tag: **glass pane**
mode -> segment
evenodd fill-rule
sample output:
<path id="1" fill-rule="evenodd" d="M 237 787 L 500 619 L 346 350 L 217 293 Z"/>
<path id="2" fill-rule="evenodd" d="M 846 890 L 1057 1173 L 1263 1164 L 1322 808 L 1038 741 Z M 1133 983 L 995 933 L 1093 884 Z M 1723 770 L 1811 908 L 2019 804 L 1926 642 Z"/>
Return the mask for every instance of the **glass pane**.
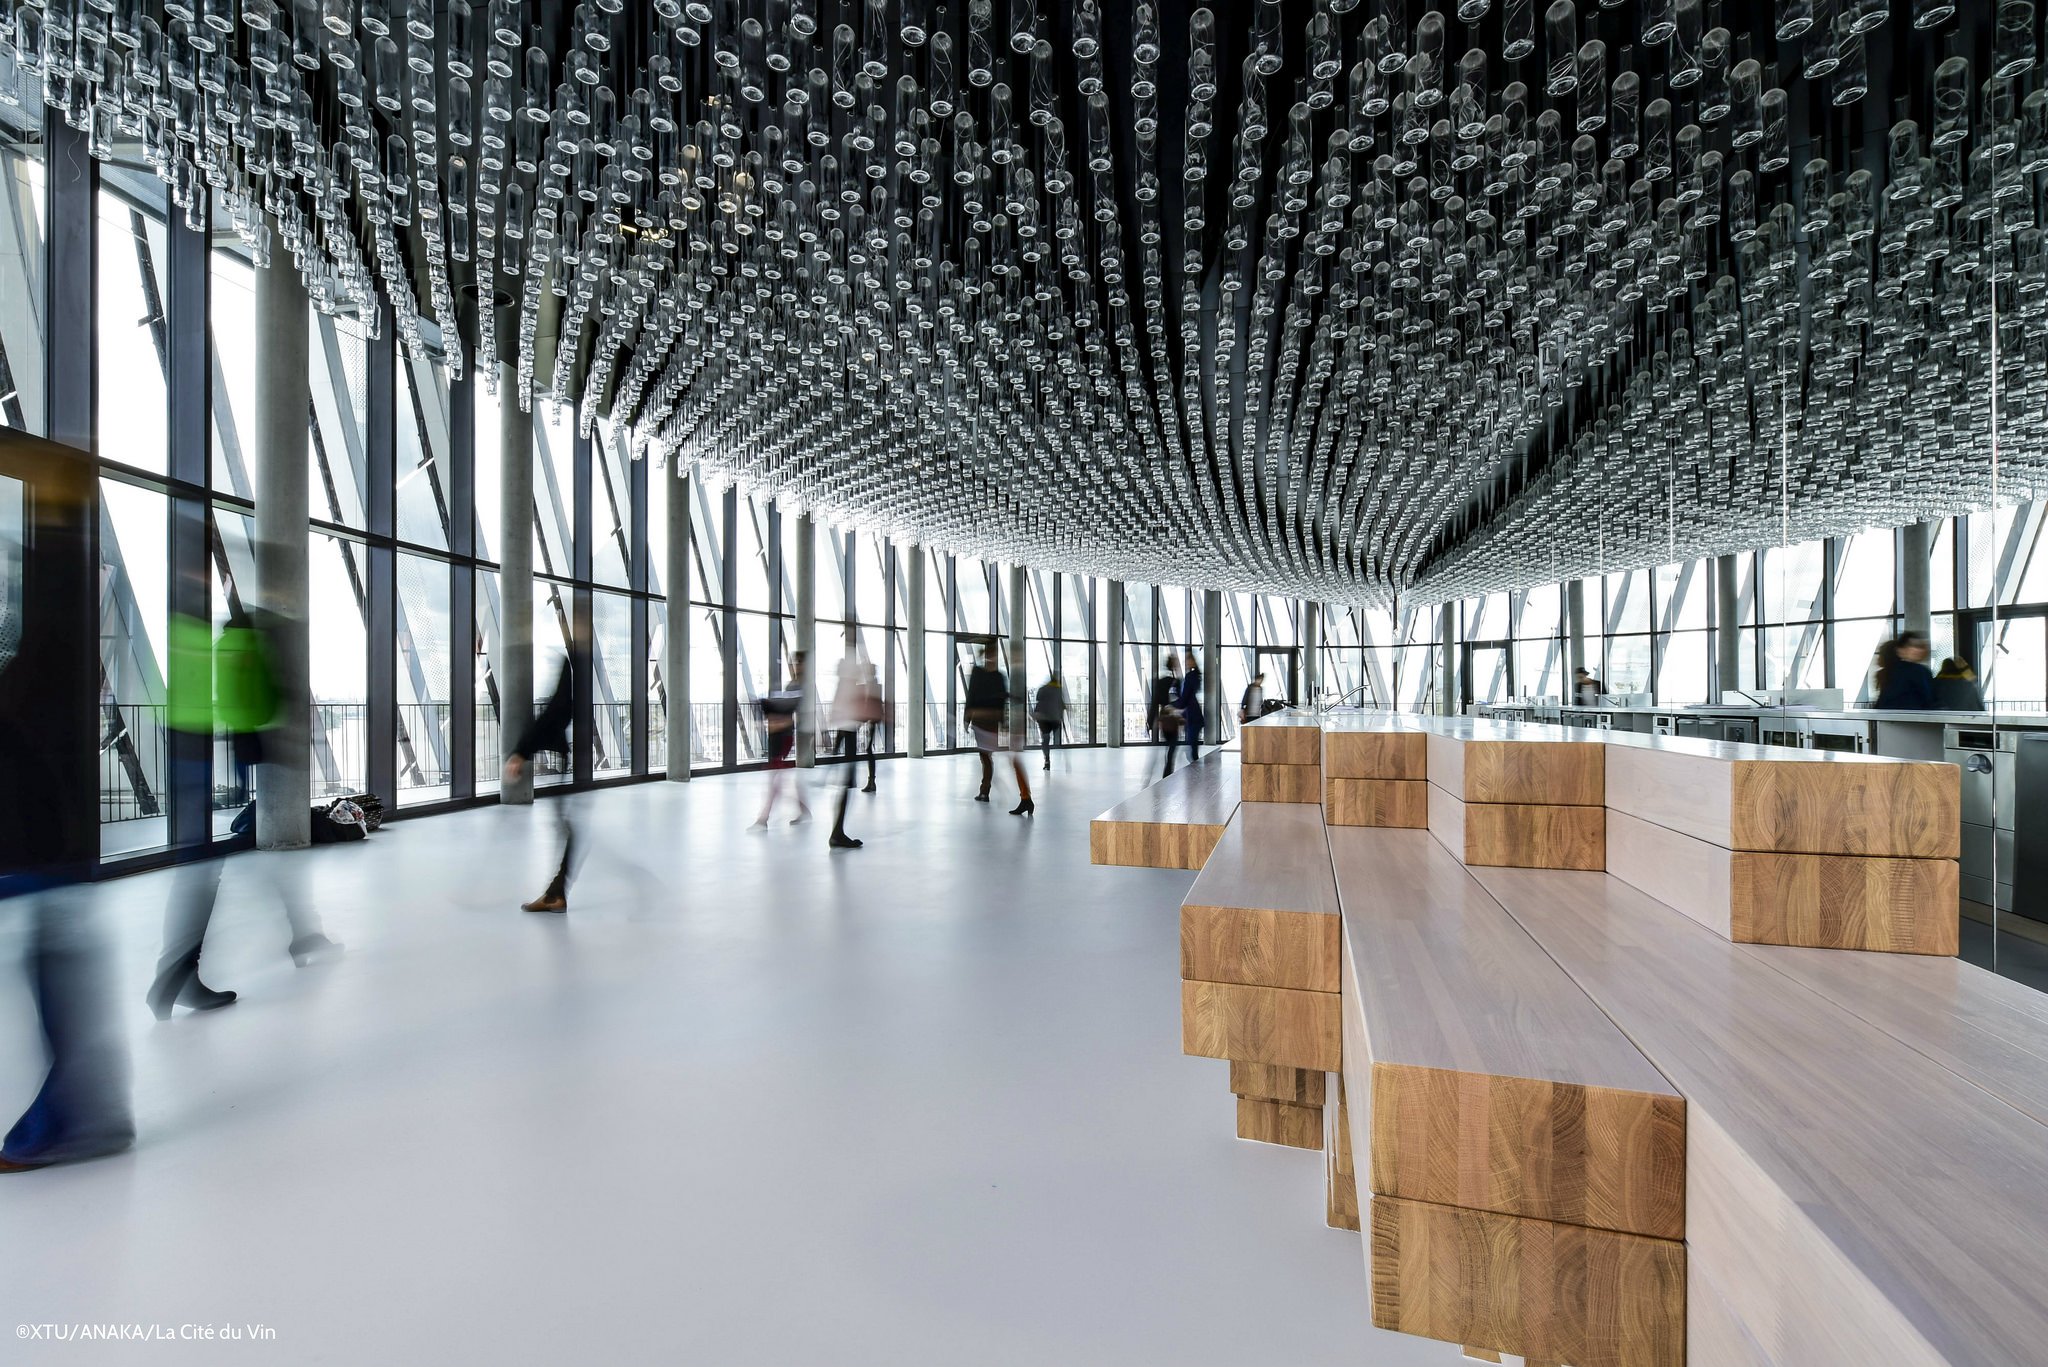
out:
<path id="1" fill-rule="evenodd" d="M 475 573 L 475 614 L 477 627 L 474 664 L 475 706 L 474 710 L 475 754 L 474 784 L 479 794 L 498 792 L 504 758 L 501 731 L 498 686 L 492 665 L 500 647 L 500 615 L 499 576 L 494 570 L 480 569 Z"/>
<path id="2" fill-rule="evenodd" d="M 1890 529 L 1859 532 L 1843 538 L 1839 544 L 1834 610 L 1838 618 L 1888 616 L 1894 612 L 1895 538 Z"/>
<path id="3" fill-rule="evenodd" d="M 648 611 L 648 773 L 659 774 L 664 771 L 668 760 L 668 685 L 664 675 L 668 605 L 661 600 L 651 600 Z M 650 477 L 661 477 L 661 472 L 650 468 Z M 679 610 L 688 612 L 687 604 Z"/>
<path id="4" fill-rule="evenodd" d="M 536 579 L 533 585 L 532 623 L 533 703 L 536 713 L 559 687 L 573 632 L 573 589 L 560 583 Z M 573 763 L 570 756 L 547 752 L 536 758 L 533 771 L 535 785 L 548 786 L 570 782 L 573 776 Z M 571 727 L 572 746 L 580 742 L 576 727 Z"/>
<path id="5" fill-rule="evenodd" d="M 1952 519 L 1943 519 L 1936 524 L 1936 530 L 1931 542 L 1929 574 L 1931 610 L 1946 611 L 1955 608 L 1954 559 L 1954 524 Z"/>
<path id="6" fill-rule="evenodd" d="M 450 794 L 450 569 L 445 561 L 403 553 L 396 556 L 396 653 L 397 799 L 398 803 L 444 801 Z"/>
<path id="7" fill-rule="evenodd" d="M 367 338 L 358 320 L 311 311 L 309 315 L 308 362 L 312 416 L 308 437 L 308 509 L 310 517 L 358 528 L 364 526 L 367 483 L 365 437 L 367 426 Z"/>
<path id="8" fill-rule="evenodd" d="M 1819 618 L 1823 567 L 1823 542 L 1809 541 L 1789 547 L 1768 547 L 1762 552 L 1763 623 L 1805 622 Z"/>
<path id="9" fill-rule="evenodd" d="M 814 619 L 820 622 L 842 622 L 848 619 L 848 588 L 845 578 L 846 557 L 851 533 L 839 528 L 814 524 L 813 540 L 814 554 Z M 818 638 L 822 650 L 827 640 L 821 626 Z M 784 604 L 786 610 L 794 612 L 794 599 Z M 794 557 L 787 567 L 794 574 Z M 833 637 L 833 649 L 838 641 Z"/>
<path id="10" fill-rule="evenodd" d="M 1816 624 L 1765 628 L 1764 688 L 1771 690 L 1786 689 L 1819 689 L 1825 686 L 1821 631 Z"/>
<path id="11" fill-rule="evenodd" d="M 1492 593 L 1466 603 L 1465 640 L 1483 640 L 1506 639 L 1509 635 L 1508 598 L 1507 593 Z"/>
<path id="12" fill-rule="evenodd" d="M 1688 630 L 1670 634 L 1662 639 L 1656 700 L 1661 705 L 1685 705 L 1707 702 L 1709 693 L 1709 634 L 1702 630 Z"/>
<path id="13" fill-rule="evenodd" d="M 1893 634 L 1893 619 L 1887 618 L 1839 621 L 1834 625 L 1835 682 L 1851 705 L 1866 705 L 1875 698 L 1874 676 L 1877 652 L 1881 643 Z M 1931 666 L 1938 669 L 1942 658 L 1953 654 L 1953 618 L 1949 613 L 1935 619 L 1941 628 L 1931 654 Z"/>
<path id="14" fill-rule="evenodd" d="M 1998 633 L 2000 649 L 1994 650 L 1980 644 L 1978 659 L 1990 662 L 1990 668 L 1982 672 L 1982 686 L 1988 706 L 1999 711 L 2041 712 L 2048 709 L 2048 618 L 2032 617 L 2000 620 Z M 1980 640 L 1989 635 L 1990 623 L 1979 623 Z"/>
<path id="15" fill-rule="evenodd" d="M 765 612 L 770 606 L 768 507 L 765 501 L 742 495 L 738 505 L 738 544 L 734 552 L 737 556 L 735 605 L 746 611 Z"/>
<path id="16" fill-rule="evenodd" d="M 989 585 L 989 568 L 982 560 L 959 555 L 955 559 L 957 601 L 954 621 L 955 629 L 974 634 L 985 634 L 991 631 L 991 605 Z"/>
<path id="17" fill-rule="evenodd" d="M 756 763 L 766 757 L 761 702 L 768 692 L 769 620 L 764 614 L 738 613 L 737 617 L 739 657 L 738 694 L 740 703 L 739 754 L 733 758 L 738 763 Z"/>
<path id="18" fill-rule="evenodd" d="M 630 586 L 629 574 L 632 528 L 631 459 L 627 446 L 628 430 L 606 418 L 599 420 L 593 442 L 592 576 L 596 582 L 624 588 Z M 651 493 L 660 494 L 660 485 L 651 481 Z"/>
<path id="19" fill-rule="evenodd" d="M 603 777 L 631 772 L 632 701 L 631 678 L 633 655 L 630 600 L 618 593 L 594 592 L 592 600 L 593 654 L 592 712 L 594 727 L 593 775 Z"/>
<path id="20" fill-rule="evenodd" d="M 1606 644 L 1605 672 L 1596 671 L 1610 697 L 1650 692 L 1653 654 L 1651 637 L 1646 635 L 1610 637 Z M 1636 587 L 1638 592 L 1644 586 L 1639 583 Z"/>
<path id="21" fill-rule="evenodd" d="M 498 398 L 490 393 L 482 378 L 473 374 L 471 382 L 474 444 L 474 482 L 475 548 L 478 559 L 495 562 L 498 558 L 502 515 L 502 450 L 501 411 Z"/>
<path id="22" fill-rule="evenodd" d="M 167 502 L 162 495 L 109 480 L 101 480 L 99 639 L 101 675 L 100 810 L 103 855 L 111 855 L 161 847 L 167 843 L 166 667 L 168 660 Z"/>
<path id="23" fill-rule="evenodd" d="M 575 482 L 574 410 L 567 406 L 537 401 L 533 413 L 533 477 L 536 526 L 533 547 L 535 573 L 565 576 L 574 574 Z"/>
<path id="24" fill-rule="evenodd" d="M 98 195 L 96 354 L 99 378 L 96 417 L 100 455 L 106 460 L 160 474 L 167 469 L 167 401 L 168 333 L 164 308 L 166 236 L 163 211 L 165 187 L 153 178 L 136 184 L 149 197 L 133 201 L 103 188 Z"/>
<path id="25" fill-rule="evenodd" d="M 210 250 L 209 329 L 213 394 L 211 433 L 212 486 L 217 492 L 252 500 L 255 494 L 254 427 L 254 379 L 256 347 L 252 269 L 240 244 L 231 240 Z"/>
<path id="26" fill-rule="evenodd" d="M 691 594 L 693 601 L 703 603 L 723 603 L 725 599 L 723 558 L 727 548 L 724 543 L 724 497 L 712 495 L 705 480 L 700 477 L 691 479 Z"/>
<path id="27" fill-rule="evenodd" d="M 359 543 L 316 532 L 310 536 L 310 679 L 313 707 L 311 736 L 313 797 L 336 796 L 363 791 L 367 784 L 367 661 L 363 587 L 364 549 Z"/>
<path id="28" fill-rule="evenodd" d="M 1562 630 L 1562 588 L 1556 584 L 1545 584 L 1532 587 L 1517 595 L 1520 600 L 1516 636 L 1524 640 L 1559 637 Z"/>
<path id="29" fill-rule="evenodd" d="M 1561 640 L 1554 636 L 1535 639 L 1525 639 L 1516 643 L 1516 686 L 1518 696 L 1563 702 L 1563 653 Z"/>
<path id="30" fill-rule="evenodd" d="M 1701 560 L 1657 567 L 1653 573 L 1659 631 L 1705 630 L 1707 626 L 1708 602 L 1712 593 L 1712 561 Z"/>
<path id="31" fill-rule="evenodd" d="M 721 610 L 695 608 L 690 641 L 690 681 L 692 741 L 691 760 L 693 769 L 717 767 L 725 763 L 723 722 L 724 714 L 724 616 Z"/>
<path id="32" fill-rule="evenodd" d="M 676 478 L 674 468 L 661 458 L 658 447 L 651 445 L 643 459 L 652 462 L 647 469 L 647 519 L 648 589 L 653 593 L 687 595 L 688 579 L 682 586 L 671 589 L 667 577 L 669 484 Z"/>
<path id="33" fill-rule="evenodd" d="M 0 105 L 0 210 L 15 231 L 0 236 L 0 426 L 41 434 L 46 430 L 44 407 L 44 362 L 46 347 L 43 326 L 47 203 L 39 103 L 31 99 L 25 106 Z"/>
<path id="34" fill-rule="evenodd" d="M 395 417 L 395 511 L 397 536 L 403 541 L 445 551 L 449 546 L 450 425 L 448 377 L 437 356 L 415 361 L 401 345 L 394 360 L 397 411 Z"/>
<path id="35" fill-rule="evenodd" d="M 1605 575 L 1605 630 L 1609 635 L 1652 631 L 1649 573 L 1646 569 Z M 1588 583 L 1587 606 L 1589 616 L 1593 610 L 1593 585 Z M 1642 676 L 1647 687 L 1647 658 Z M 1589 621 L 1587 634 L 1592 635 L 1592 625 Z"/>

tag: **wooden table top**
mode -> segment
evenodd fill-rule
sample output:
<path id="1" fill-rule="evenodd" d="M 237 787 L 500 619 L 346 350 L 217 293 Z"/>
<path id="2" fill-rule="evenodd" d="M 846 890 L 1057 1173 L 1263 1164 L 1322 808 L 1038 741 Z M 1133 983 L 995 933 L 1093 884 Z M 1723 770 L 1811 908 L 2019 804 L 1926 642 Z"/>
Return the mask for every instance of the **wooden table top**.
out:
<path id="1" fill-rule="evenodd" d="M 1336 917 L 1339 907 L 1321 809 L 1316 803 L 1242 803 L 1186 895 L 1185 905 L 1312 913 Z"/>
<path id="2" fill-rule="evenodd" d="M 1192 825 L 1222 825 L 1230 820 L 1240 801 L 1240 769 L 1236 755 L 1212 750 L 1198 762 L 1178 768 L 1174 774 L 1154 782 L 1094 818 L 1102 822 Z"/>

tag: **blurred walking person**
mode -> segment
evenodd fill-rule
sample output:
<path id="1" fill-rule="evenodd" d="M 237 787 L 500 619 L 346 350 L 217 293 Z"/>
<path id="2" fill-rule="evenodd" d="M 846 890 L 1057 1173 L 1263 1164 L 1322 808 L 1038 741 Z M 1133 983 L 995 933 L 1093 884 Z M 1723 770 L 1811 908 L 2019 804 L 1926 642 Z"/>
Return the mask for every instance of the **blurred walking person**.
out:
<path id="1" fill-rule="evenodd" d="M 1190 764 L 1200 760 L 1199 747 L 1206 718 L 1203 696 L 1203 677 L 1199 666 L 1191 652 L 1188 658 L 1186 672 L 1179 681 L 1177 701 L 1187 742 Z"/>
<path id="2" fill-rule="evenodd" d="M 994 774 L 994 759 L 1010 702 L 1008 682 L 998 664 L 996 647 L 992 641 L 984 646 L 968 678 L 963 718 L 972 732 L 980 764 L 980 786 L 975 801 L 989 802 Z M 1028 814 L 1032 809 L 1029 785 L 1021 763 L 1012 755 L 1012 762 L 1020 792 L 1020 805 L 1012 814 Z"/>
<path id="3" fill-rule="evenodd" d="M 805 676 L 807 661 L 805 651 L 792 654 L 790 678 L 783 688 L 771 691 L 761 702 L 767 744 L 769 783 L 762 809 L 749 829 L 757 831 L 765 830 L 777 801 L 790 778 L 799 729 L 804 723 L 807 693 Z M 807 820 L 809 813 L 800 785 L 792 785 L 799 810 L 791 825 Z"/>
<path id="4" fill-rule="evenodd" d="M 877 751 L 882 740 L 886 705 L 876 668 L 872 662 L 863 662 L 858 709 L 867 760 L 867 780 L 862 791 L 871 795 L 877 791 L 876 780 Z"/>
<path id="5" fill-rule="evenodd" d="M 567 760 L 570 754 L 570 731 L 575 709 L 575 679 L 588 647 L 578 633 L 566 652 L 554 691 L 543 708 L 525 728 L 504 767 L 505 778 L 515 782 L 542 753 L 555 753 Z M 539 913 L 559 913 L 567 910 L 566 894 L 576 866 L 577 834 L 566 797 L 550 801 L 563 850 L 555 875 L 540 896 L 522 905 L 522 911 Z"/>
<path id="6" fill-rule="evenodd" d="M 1180 683 L 1179 674 L 1179 658 L 1175 655 L 1168 655 L 1163 662 L 1163 673 L 1153 682 L 1151 699 L 1148 710 L 1148 725 L 1157 740 L 1166 745 L 1166 759 L 1163 777 L 1174 774 L 1183 720 L 1178 701 Z"/>
<path id="7" fill-rule="evenodd" d="M 1033 718 L 1039 726 L 1044 770 L 1049 771 L 1051 767 L 1050 759 L 1053 746 L 1060 743 L 1065 723 L 1067 704 L 1064 687 L 1058 674 L 1052 674 L 1038 691 L 1033 706 Z"/>
<path id="8" fill-rule="evenodd" d="M 1022 756 L 1029 743 L 1030 710 L 1027 706 L 1027 685 L 1026 662 L 1021 644 L 1013 642 L 1007 685 L 1005 720 L 1008 745 L 1012 767 L 1020 793 L 1019 805 L 1010 811 L 1010 815 L 1029 816 L 1035 812 L 1035 802 L 1030 789 Z"/>
<path id="9" fill-rule="evenodd" d="M 850 625 L 845 630 L 845 652 L 837 668 L 837 680 L 827 725 L 835 738 L 835 748 L 843 762 L 844 776 L 835 797 L 834 822 L 827 842 L 834 849 L 859 849 L 865 842 L 847 835 L 844 828 L 847 807 L 856 774 L 860 735 L 864 720 L 864 687 L 870 667 L 865 670 L 860 655 L 856 628 Z"/>

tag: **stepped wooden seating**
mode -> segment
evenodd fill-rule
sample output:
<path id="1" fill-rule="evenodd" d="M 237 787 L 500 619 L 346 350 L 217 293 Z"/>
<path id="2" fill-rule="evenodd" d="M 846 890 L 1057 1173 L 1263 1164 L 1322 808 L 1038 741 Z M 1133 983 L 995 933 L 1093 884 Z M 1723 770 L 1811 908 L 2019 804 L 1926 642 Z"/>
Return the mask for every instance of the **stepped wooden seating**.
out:
<path id="1" fill-rule="evenodd" d="M 1598 738 L 1578 728 L 1515 725 L 1463 718 L 1440 718 L 1427 721 L 1428 826 L 1467 865 L 1591 869 L 1603 868 L 1605 849 L 1604 752 Z"/>
<path id="2" fill-rule="evenodd" d="M 1325 821 L 1328 825 L 1424 828 L 1428 827 L 1427 734 L 1412 716 L 1382 712 L 1334 713 L 1325 723 L 1323 755 Z"/>
<path id="3" fill-rule="evenodd" d="M 1429 832 L 1332 827 L 1327 834 L 1343 919 L 1344 1095 L 1357 1100 L 1353 1169 L 1367 1178 L 1374 1320 L 1381 1327 L 1538 1359 L 1584 1364 L 1675 1364 L 1684 1361 L 1685 1106 L 1677 1093 L 1572 979 Z"/>
<path id="4" fill-rule="evenodd" d="M 1228 753 L 1213 750 L 1196 763 L 1185 765 L 1093 819 L 1090 830 L 1090 862 L 1102 865 L 1186 869 L 1200 869 L 1238 806 L 1240 789 L 1239 765 Z"/>
<path id="5" fill-rule="evenodd" d="M 1230 1060 L 1240 1137 L 1306 1148 L 1321 1148 L 1326 1074 L 1340 1066 L 1338 901 L 1318 805 L 1245 802 L 1241 804 L 1188 893 L 1181 910 L 1182 1041 L 1187 1054 Z"/>
<path id="6" fill-rule="evenodd" d="M 1882 1006 L 1878 996 L 1912 997 L 1913 978 L 1939 979 L 1940 959 L 1885 968 L 1886 958 L 1738 946 L 1612 875 L 1486 868 L 1475 875 L 1687 1099 L 1689 1317 L 1696 1361 L 1812 1366 L 2035 1363 L 2048 1349 L 2048 1308 L 2032 1272 L 2048 1242 L 2048 1126 L 2036 1118 L 2040 1088 L 2022 1064 L 2044 1046 L 2039 1017 L 1999 988 L 1955 974 L 1945 999 L 1936 981 L 1915 1004 Z M 1866 987 L 1845 977 L 1858 965 L 1887 976 Z"/>
<path id="7" fill-rule="evenodd" d="M 1669 737 L 1619 736 L 1607 741 L 1608 871 L 1730 939 L 1754 943 L 1944 955 L 1957 953 L 1959 934 L 1960 773 L 1953 765 Z"/>
<path id="8" fill-rule="evenodd" d="M 1274 713 L 1245 723 L 1240 732 L 1243 766 L 1242 785 L 1244 801 L 1278 803 L 1320 803 L 1322 730 L 1314 714 L 1288 710 Z"/>

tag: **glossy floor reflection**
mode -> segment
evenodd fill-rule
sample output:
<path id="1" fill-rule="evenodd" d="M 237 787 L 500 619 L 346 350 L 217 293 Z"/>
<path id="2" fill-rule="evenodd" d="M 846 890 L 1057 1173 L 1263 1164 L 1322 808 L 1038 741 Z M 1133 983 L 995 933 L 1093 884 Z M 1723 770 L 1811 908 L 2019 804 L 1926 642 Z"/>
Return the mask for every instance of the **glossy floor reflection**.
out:
<path id="1" fill-rule="evenodd" d="M 367 844 L 290 855 L 346 956 L 296 970 L 264 855 L 231 861 L 203 973 L 243 999 L 223 1012 L 155 1024 L 142 1007 L 169 875 L 138 875 L 103 889 L 118 920 L 142 1141 L 133 1155 L 0 1180 L 0 1302 L 15 1322 L 270 1325 L 278 1337 L 235 1351 L 265 1362 L 437 1363 L 974 1364 L 1454 1364 L 1456 1348 L 1372 1332 L 1358 1238 L 1323 1227 L 1320 1156 L 1235 1141 L 1224 1065 L 1179 1054 L 1176 907 L 1191 874 L 1090 867 L 1086 820 L 1157 771 L 1157 752 L 1063 753 L 1030 821 L 973 801 L 973 757 L 884 764 L 878 795 L 856 795 L 848 827 L 868 848 L 828 853 L 829 793 L 812 789 L 813 823 L 750 835 L 761 775 L 631 787 L 572 799 L 593 844 L 568 917 L 522 916 L 553 855 L 550 810 L 491 809 L 396 824 Z M 39 1078 L 32 1023 L 10 941 L 0 971 L 0 1111 L 24 1105 Z M 28 1343 L 9 1362 L 220 1361 L 219 1344 Z"/>

